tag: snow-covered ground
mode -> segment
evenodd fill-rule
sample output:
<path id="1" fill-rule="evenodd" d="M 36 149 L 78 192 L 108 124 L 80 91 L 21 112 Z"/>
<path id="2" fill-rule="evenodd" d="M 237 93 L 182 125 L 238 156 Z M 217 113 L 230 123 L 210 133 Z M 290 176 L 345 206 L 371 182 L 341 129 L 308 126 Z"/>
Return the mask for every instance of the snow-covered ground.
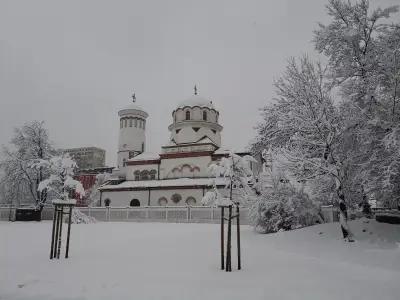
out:
<path id="1" fill-rule="evenodd" d="M 84 225 L 73 225 L 72 232 L 70 258 L 50 261 L 49 250 L 51 223 L 16 223 L 0 222 L 0 300 L 25 299 L 45 300 L 52 299 L 175 299 L 308 299 L 396 299 L 400 299 L 400 226 L 360 221 L 350 224 L 358 240 L 354 243 L 346 243 L 341 240 L 338 224 L 325 224 L 294 231 L 268 235 L 256 234 L 250 227 L 242 226 L 243 271 L 235 270 L 237 260 L 233 260 L 233 273 L 226 273 L 219 270 L 219 226 L 210 224 L 121 223 L 100 223 Z"/>

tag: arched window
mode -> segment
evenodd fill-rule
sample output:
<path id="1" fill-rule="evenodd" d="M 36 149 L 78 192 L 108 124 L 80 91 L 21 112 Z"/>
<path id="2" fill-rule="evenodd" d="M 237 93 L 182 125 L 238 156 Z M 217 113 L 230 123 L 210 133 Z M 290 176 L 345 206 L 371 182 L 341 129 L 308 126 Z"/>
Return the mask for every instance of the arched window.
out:
<path id="1" fill-rule="evenodd" d="M 127 119 L 124 119 L 124 126 L 126 129 L 127 125 Z"/>
<path id="2" fill-rule="evenodd" d="M 136 207 L 140 206 L 140 201 L 137 199 L 132 199 L 130 202 L 130 206 L 132 207 Z"/>
<path id="3" fill-rule="evenodd" d="M 109 199 L 105 199 L 104 203 L 106 207 L 109 207 L 111 202 L 111 200 Z"/>
<path id="4" fill-rule="evenodd" d="M 178 203 L 182 200 L 182 196 L 179 194 L 173 194 L 171 198 L 171 200 L 174 201 L 172 202 L 176 204 Z"/>
<path id="5" fill-rule="evenodd" d="M 146 170 L 142 170 L 144 171 L 141 171 L 140 175 L 140 179 L 143 180 L 149 180 L 149 172 Z"/>
<path id="6" fill-rule="evenodd" d="M 129 121 L 129 127 L 132 127 L 132 118 L 130 118 Z"/>
<path id="7" fill-rule="evenodd" d="M 136 117 L 134 120 L 134 125 L 136 128 L 138 124 L 137 123 L 138 119 Z"/>
<path id="8" fill-rule="evenodd" d="M 185 115 L 185 119 L 188 120 L 190 120 L 190 111 L 188 111 L 190 110 L 186 111 Z"/>
<path id="9" fill-rule="evenodd" d="M 194 206 L 196 203 L 196 199 L 193 197 L 188 197 L 185 202 L 186 202 L 186 204 L 190 206 Z"/>
<path id="10" fill-rule="evenodd" d="M 138 170 L 134 172 L 135 180 L 138 181 L 140 180 L 140 171 Z"/>
<path id="11" fill-rule="evenodd" d="M 158 205 L 161 206 L 165 206 L 169 203 L 168 202 L 167 198 L 163 197 L 161 197 L 158 201 Z"/>
<path id="12" fill-rule="evenodd" d="M 123 128 L 123 120 L 121 118 L 120 123 L 120 128 Z"/>
<path id="13" fill-rule="evenodd" d="M 124 158 L 123 161 L 123 166 L 125 167 L 127 163 L 126 162 L 126 158 Z"/>
<path id="14" fill-rule="evenodd" d="M 156 170 L 152 170 L 149 172 L 150 180 L 155 180 L 156 178 Z"/>
<path id="15" fill-rule="evenodd" d="M 141 147 L 142 152 L 144 152 L 145 148 L 145 145 L 143 141 Z"/>
<path id="16" fill-rule="evenodd" d="M 206 121 L 207 121 L 207 111 L 203 111 L 203 120 Z"/>

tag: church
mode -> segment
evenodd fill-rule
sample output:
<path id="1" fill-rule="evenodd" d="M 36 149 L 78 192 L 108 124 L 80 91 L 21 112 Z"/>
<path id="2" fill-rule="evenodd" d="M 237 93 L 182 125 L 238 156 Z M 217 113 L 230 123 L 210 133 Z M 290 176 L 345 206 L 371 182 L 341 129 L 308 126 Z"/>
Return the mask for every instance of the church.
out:
<path id="1" fill-rule="evenodd" d="M 178 104 L 172 112 L 172 122 L 169 126 L 170 136 L 168 144 L 164 145 L 159 153 L 146 152 L 146 123 L 149 115 L 139 106 L 134 102 L 119 111 L 119 135 L 117 168 L 113 172 L 111 180 L 105 185 L 99 188 L 101 195 L 100 206 L 126 207 L 131 206 L 177 206 L 188 205 L 192 206 L 201 205 L 201 201 L 206 192 L 212 189 L 216 178 L 210 173 L 209 166 L 218 162 L 221 158 L 229 156 L 229 151 L 221 149 L 221 133 L 223 128 L 219 123 L 219 112 L 212 101 L 206 98 L 199 96 L 195 87 L 194 95 Z M 217 180 L 216 187 L 222 190 L 226 185 L 223 180 Z M 256 172 L 259 167 L 257 163 L 252 163 L 252 167 Z M 250 153 L 243 152 L 237 154 L 242 156 Z"/>

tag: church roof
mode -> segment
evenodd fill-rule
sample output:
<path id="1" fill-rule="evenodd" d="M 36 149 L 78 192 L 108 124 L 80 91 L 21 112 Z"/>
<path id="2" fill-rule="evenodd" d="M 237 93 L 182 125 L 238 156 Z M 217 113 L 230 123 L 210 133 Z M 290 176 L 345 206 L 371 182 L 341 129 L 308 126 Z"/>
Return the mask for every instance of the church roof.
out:
<path id="1" fill-rule="evenodd" d="M 160 158 L 159 154 L 154 153 L 150 152 L 144 152 L 128 160 L 129 161 L 138 161 L 155 160 L 159 160 Z"/>
<path id="2" fill-rule="evenodd" d="M 121 110 L 136 110 L 145 111 L 144 109 L 135 103 L 132 103 L 128 105 L 127 106 L 122 108 Z"/>
<path id="3" fill-rule="evenodd" d="M 196 107 L 194 106 L 202 107 L 206 107 L 211 109 L 215 109 L 215 108 L 211 100 L 205 98 L 198 95 L 194 95 L 189 98 L 185 100 L 178 104 L 177 109 L 179 108 L 188 107 Z"/>

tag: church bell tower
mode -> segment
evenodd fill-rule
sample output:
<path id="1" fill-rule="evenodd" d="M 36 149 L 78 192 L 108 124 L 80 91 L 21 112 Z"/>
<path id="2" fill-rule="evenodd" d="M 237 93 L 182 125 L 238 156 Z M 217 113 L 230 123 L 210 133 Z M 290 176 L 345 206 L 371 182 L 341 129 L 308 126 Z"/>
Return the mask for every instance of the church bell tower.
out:
<path id="1" fill-rule="evenodd" d="M 128 160 L 145 151 L 146 143 L 146 138 L 145 134 L 146 126 L 146 121 L 148 114 L 141 107 L 136 104 L 136 97 L 134 93 L 132 96 L 133 103 L 122 109 L 118 113 L 120 121 L 119 139 L 118 148 L 118 160 L 117 165 L 119 169 L 125 167 Z"/>

